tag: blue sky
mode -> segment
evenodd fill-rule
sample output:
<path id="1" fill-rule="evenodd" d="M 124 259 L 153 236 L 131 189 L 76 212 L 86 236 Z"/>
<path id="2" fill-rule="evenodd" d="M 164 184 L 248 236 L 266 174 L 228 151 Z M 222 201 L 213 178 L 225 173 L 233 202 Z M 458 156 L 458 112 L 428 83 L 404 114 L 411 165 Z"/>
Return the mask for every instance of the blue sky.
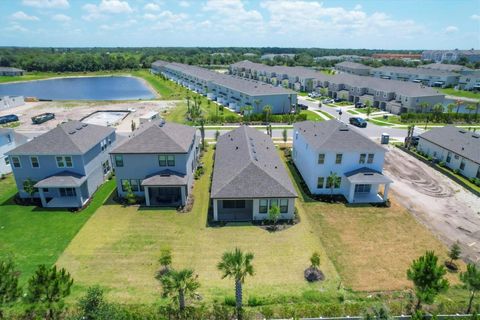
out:
<path id="1" fill-rule="evenodd" d="M 423 49 L 480 48 L 480 0 L 373 0 L 361 1 L 347 0 L 323 1 L 303 0 L 77 0 L 0 0 L 0 46 L 56 46 L 60 47 L 121 46 L 255 46 L 346 48 Z"/>

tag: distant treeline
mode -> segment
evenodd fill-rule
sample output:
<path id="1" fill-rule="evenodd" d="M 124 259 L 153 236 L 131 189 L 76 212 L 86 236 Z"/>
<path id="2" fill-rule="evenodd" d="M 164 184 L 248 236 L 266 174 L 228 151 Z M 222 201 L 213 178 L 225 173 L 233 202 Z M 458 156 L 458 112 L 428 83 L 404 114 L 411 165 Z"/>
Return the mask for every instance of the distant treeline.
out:
<path id="1" fill-rule="evenodd" d="M 259 63 L 261 55 L 268 53 L 293 53 L 297 56 L 293 59 L 277 57 L 272 61 L 263 61 L 271 65 L 306 66 L 324 68 L 331 67 L 339 61 L 333 60 L 315 62 L 313 57 L 326 56 L 351 55 L 370 56 L 375 53 L 420 53 L 420 51 L 349 49 L 293 48 L 206 48 L 183 48 L 177 47 L 155 48 L 34 48 L 2 47 L 0 51 L 0 66 L 9 66 L 31 71 L 75 72 L 148 68 L 152 62 L 160 59 L 168 61 L 174 61 L 182 63 L 207 66 L 212 65 L 226 65 L 247 59 Z M 401 60 L 390 60 L 384 64 L 403 65 L 412 65 Z"/>

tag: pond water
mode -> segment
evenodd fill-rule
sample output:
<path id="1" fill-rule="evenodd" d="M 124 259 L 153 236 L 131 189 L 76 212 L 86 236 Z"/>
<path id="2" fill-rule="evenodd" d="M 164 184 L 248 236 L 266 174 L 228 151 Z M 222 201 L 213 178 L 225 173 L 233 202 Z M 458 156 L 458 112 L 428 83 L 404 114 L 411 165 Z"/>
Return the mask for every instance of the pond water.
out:
<path id="1" fill-rule="evenodd" d="M 107 77 L 89 77 L 67 78 L 61 78 L 45 80 L 0 84 L 0 96 L 16 96 L 35 97 L 39 99 L 50 100 L 126 100 L 151 99 L 155 97 L 154 93 L 151 90 L 143 81 L 135 77 L 121 76 L 109 76 Z"/>

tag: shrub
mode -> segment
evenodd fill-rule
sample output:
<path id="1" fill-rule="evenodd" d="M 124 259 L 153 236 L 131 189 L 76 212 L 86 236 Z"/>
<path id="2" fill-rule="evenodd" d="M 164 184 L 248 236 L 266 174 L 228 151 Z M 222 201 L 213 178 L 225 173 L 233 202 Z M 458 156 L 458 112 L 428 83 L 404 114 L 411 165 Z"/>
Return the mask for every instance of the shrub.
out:
<path id="1" fill-rule="evenodd" d="M 253 307 L 260 306 L 264 304 L 265 304 L 265 299 L 261 298 L 262 297 L 253 296 L 249 296 L 248 301 L 248 306 Z"/>
<path id="2" fill-rule="evenodd" d="M 445 167 L 446 163 L 443 161 L 442 160 L 439 164 L 439 166 L 444 167 Z"/>
<path id="3" fill-rule="evenodd" d="M 228 306 L 234 306 L 235 308 L 236 304 L 236 300 L 235 297 L 231 296 L 225 296 L 224 300 L 224 304 Z"/>
<path id="4" fill-rule="evenodd" d="M 194 175 L 194 179 L 197 180 L 204 174 L 204 168 L 202 167 L 198 167 L 195 172 Z"/>
<path id="5" fill-rule="evenodd" d="M 459 174 L 459 169 L 453 169 L 453 171 L 455 174 Z"/>

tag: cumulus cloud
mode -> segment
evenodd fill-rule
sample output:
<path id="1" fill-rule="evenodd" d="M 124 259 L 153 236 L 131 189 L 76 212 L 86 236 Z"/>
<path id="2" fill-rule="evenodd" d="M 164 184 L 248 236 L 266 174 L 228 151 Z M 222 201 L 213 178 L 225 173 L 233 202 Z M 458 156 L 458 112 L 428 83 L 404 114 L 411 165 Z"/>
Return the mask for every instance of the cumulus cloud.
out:
<path id="1" fill-rule="evenodd" d="M 38 17 L 31 15 L 29 15 L 22 11 L 17 11 L 11 15 L 11 19 L 15 20 L 32 21 L 38 21 L 39 19 Z"/>
<path id="2" fill-rule="evenodd" d="M 57 14 L 55 15 L 51 18 L 55 21 L 66 23 L 70 21 L 71 21 L 71 17 L 67 15 L 63 14 Z"/>
<path id="3" fill-rule="evenodd" d="M 458 31 L 459 30 L 458 27 L 454 26 L 447 26 L 444 31 L 447 33 L 454 33 Z"/>
<path id="4" fill-rule="evenodd" d="M 27 32 L 28 30 L 28 29 L 23 27 L 20 25 L 15 23 L 15 24 L 10 25 L 10 26 L 5 28 L 6 31 L 13 32 Z"/>
<path id="5" fill-rule="evenodd" d="M 158 20 L 158 22 L 152 25 L 150 29 L 167 31 L 170 30 L 184 28 L 188 27 L 188 24 L 185 23 L 188 15 L 183 13 L 174 13 L 168 10 L 166 10 L 155 16 L 155 18 L 150 20 Z"/>
<path id="6" fill-rule="evenodd" d="M 92 20 L 104 17 L 107 14 L 116 14 L 129 13 L 134 12 L 127 1 L 115 0 L 102 0 L 98 5 L 90 3 L 84 5 L 82 9 L 88 13 L 82 17 L 86 20 Z"/>
<path id="7" fill-rule="evenodd" d="M 150 11 L 158 11 L 160 10 L 160 6 L 158 4 L 154 3 L 147 3 L 144 7 L 145 10 Z"/>
<path id="8" fill-rule="evenodd" d="M 479 20 L 480 22 L 480 14 L 472 14 L 470 18 L 474 20 Z"/>
<path id="9" fill-rule="evenodd" d="M 60 9 L 69 7 L 69 3 L 68 0 L 22 0 L 22 4 L 28 6 L 40 8 L 58 8 Z"/>
<path id="10" fill-rule="evenodd" d="M 104 24 L 100 25 L 100 29 L 103 30 L 107 31 L 112 30 L 116 30 L 121 29 L 128 28 L 136 24 L 137 24 L 137 20 L 133 19 L 130 19 L 126 21 L 121 23 L 108 24 Z"/>
<path id="11" fill-rule="evenodd" d="M 264 23 L 263 18 L 259 11 L 246 9 L 242 0 L 208 0 L 202 8 L 202 11 L 209 13 L 214 25 L 223 30 L 233 31 L 255 30 L 255 32 L 262 32 Z"/>
<path id="12" fill-rule="evenodd" d="M 184 7 L 189 7 L 190 5 L 191 4 L 187 1 L 180 1 L 179 4 L 179 6 Z"/>

